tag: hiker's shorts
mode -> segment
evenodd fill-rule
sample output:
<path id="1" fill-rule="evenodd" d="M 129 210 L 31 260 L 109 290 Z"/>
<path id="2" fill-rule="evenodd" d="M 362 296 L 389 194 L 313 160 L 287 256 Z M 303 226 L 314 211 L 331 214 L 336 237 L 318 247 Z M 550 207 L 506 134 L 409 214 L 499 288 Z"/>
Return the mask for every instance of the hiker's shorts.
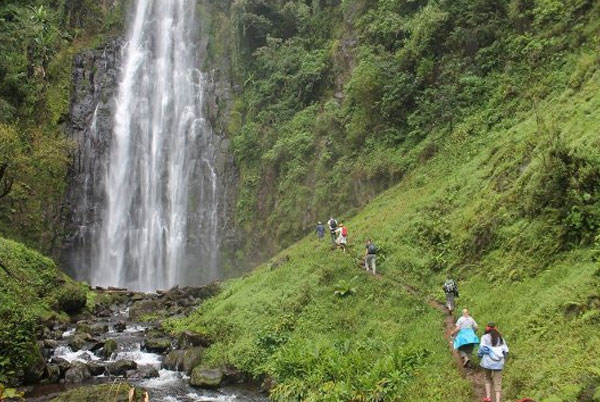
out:
<path id="1" fill-rule="evenodd" d="M 367 271 L 371 269 L 374 274 L 376 270 L 376 255 L 372 254 L 368 254 L 365 259 L 365 268 Z"/>
<path id="2" fill-rule="evenodd" d="M 494 392 L 501 392 L 502 388 L 502 370 L 493 370 L 485 369 L 485 379 L 487 383 L 489 383 L 493 384 L 493 388 Z"/>

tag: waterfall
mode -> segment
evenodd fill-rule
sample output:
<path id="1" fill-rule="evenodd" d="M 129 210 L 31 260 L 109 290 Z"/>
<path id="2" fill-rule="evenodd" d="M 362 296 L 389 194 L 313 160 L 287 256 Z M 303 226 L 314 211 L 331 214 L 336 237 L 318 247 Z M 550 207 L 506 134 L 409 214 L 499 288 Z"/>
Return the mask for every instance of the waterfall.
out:
<path id="1" fill-rule="evenodd" d="M 137 0 L 134 5 L 131 24 L 123 53 L 119 84 L 114 104 L 114 125 L 102 181 L 105 192 L 99 227 L 95 236 L 90 279 L 94 285 L 126 287 L 137 290 L 165 289 L 176 284 L 186 284 L 190 277 L 202 278 L 203 283 L 218 278 L 219 233 L 218 214 L 218 176 L 215 168 L 216 148 L 210 123 L 204 118 L 206 77 L 198 68 L 200 61 L 197 46 L 198 25 L 195 19 L 196 0 Z M 201 269 L 201 275 L 189 272 Z"/>

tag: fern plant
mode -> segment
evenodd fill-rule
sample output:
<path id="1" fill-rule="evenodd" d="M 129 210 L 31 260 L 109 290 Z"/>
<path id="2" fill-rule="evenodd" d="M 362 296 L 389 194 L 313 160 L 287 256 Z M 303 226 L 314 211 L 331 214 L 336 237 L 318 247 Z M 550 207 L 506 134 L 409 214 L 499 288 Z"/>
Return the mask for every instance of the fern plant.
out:
<path id="1" fill-rule="evenodd" d="M 350 281 L 343 280 L 339 280 L 335 287 L 334 295 L 341 297 L 345 297 L 356 293 L 356 287 L 353 286 L 354 282 L 357 278 L 356 276 Z"/>

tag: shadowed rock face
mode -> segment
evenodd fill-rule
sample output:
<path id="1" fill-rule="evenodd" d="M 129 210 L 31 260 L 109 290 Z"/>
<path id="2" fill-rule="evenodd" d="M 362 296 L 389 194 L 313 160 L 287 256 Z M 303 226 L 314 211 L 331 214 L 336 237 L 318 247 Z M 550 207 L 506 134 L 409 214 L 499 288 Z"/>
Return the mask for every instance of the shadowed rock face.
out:
<path id="1" fill-rule="evenodd" d="M 89 269 L 93 259 L 92 246 L 102 218 L 102 207 L 105 202 L 104 184 L 103 180 L 107 154 L 110 148 L 113 123 L 113 107 L 115 91 L 118 84 L 123 38 L 114 38 L 104 45 L 94 50 L 89 50 L 76 55 L 73 62 L 71 105 L 67 131 L 69 138 L 73 140 L 75 147 L 72 154 L 69 185 L 66 197 L 65 238 L 62 256 L 63 264 L 68 273 L 80 279 L 89 279 Z"/>

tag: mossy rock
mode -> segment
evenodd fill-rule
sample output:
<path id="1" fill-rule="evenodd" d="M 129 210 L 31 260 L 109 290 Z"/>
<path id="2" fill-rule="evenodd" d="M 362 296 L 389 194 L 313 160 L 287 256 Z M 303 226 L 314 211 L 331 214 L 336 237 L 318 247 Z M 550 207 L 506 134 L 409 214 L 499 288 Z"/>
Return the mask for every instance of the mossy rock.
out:
<path id="1" fill-rule="evenodd" d="M 67 283 L 57 291 L 56 297 L 59 309 L 70 315 L 77 314 L 85 307 L 87 300 L 87 292 L 82 286 L 71 283 Z"/>
<path id="2" fill-rule="evenodd" d="M 181 350 L 173 350 L 167 354 L 164 358 L 162 363 L 162 367 L 169 370 L 182 371 L 183 369 L 183 363 L 184 355 L 185 351 Z"/>
<path id="3" fill-rule="evenodd" d="M 183 354 L 182 371 L 186 372 L 188 375 L 191 374 L 193 369 L 199 365 L 202 361 L 204 354 L 204 349 L 201 347 L 190 348 L 185 350 Z"/>
<path id="4" fill-rule="evenodd" d="M 107 339 L 105 343 L 103 349 L 103 355 L 105 359 L 110 359 L 113 353 L 117 350 L 118 346 L 115 340 L 111 339 Z"/>
<path id="5" fill-rule="evenodd" d="M 204 388 L 215 388 L 219 387 L 223 379 L 224 374 L 222 369 L 218 368 L 209 368 L 200 366 L 195 368 L 192 372 L 190 380 L 190 385 L 197 387 Z"/>
<path id="6" fill-rule="evenodd" d="M 159 353 L 163 353 L 168 350 L 171 346 L 171 339 L 163 337 L 159 337 L 157 338 L 148 338 L 144 340 L 144 347 L 148 352 Z"/>
<path id="7" fill-rule="evenodd" d="M 95 402 L 100 401 L 123 402 L 129 402 L 129 392 L 133 388 L 126 383 L 118 383 L 116 384 L 107 384 L 81 387 L 67 392 L 58 396 L 51 400 L 51 402 Z M 136 388 L 135 391 L 135 400 L 143 400 L 145 390 Z"/>

